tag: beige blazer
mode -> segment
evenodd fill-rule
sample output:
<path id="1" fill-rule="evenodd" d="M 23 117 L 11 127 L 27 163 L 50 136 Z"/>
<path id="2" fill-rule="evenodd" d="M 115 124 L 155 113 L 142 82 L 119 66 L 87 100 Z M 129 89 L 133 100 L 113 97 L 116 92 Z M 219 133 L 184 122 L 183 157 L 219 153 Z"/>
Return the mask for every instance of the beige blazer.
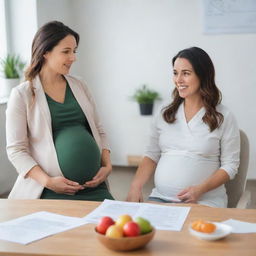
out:
<path id="1" fill-rule="evenodd" d="M 51 118 L 50 113 L 45 95 L 39 76 L 33 80 L 33 85 L 35 89 L 35 97 L 33 102 L 32 92 L 27 81 L 19 85 L 12 90 L 8 103 L 6 113 L 6 125 L 7 151 L 8 157 L 16 169 L 19 174 L 17 179 L 8 198 L 19 199 L 35 199 L 40 197 L 44 187 L 34 180 L 30 178 L 24 178 L 30 169 L 38 164 L 49 176 L 63 176 L 59 166 L 52 135 Z M 100 149 L 109 149 L 107 138 L 98 116 L 93 99 L 85 84 L 81 81 L 73 76 L 65 76 L 74 95 L 86 116 L 94 137 Z"/>

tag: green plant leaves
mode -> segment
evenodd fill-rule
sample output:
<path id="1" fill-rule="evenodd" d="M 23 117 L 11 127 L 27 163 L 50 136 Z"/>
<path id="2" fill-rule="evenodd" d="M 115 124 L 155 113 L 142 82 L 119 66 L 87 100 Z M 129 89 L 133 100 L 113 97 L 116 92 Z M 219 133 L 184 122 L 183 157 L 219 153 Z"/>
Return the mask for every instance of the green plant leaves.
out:
<path id="1" fill-rule="evenodd" d="M 137 89 L 132 97 L 132 99 L 138 102 L 138 103 L 142 103 L 147 104 L 152 103 L 155 101 L 153 100 L 161 99 L 158 92 L 157 92 L 153 90 L 148 89 L 146 85 L 143 85 L 142 88 Z"/>
<path id="2" fill-rule="evenodd" d="M 18 55 L 16 55 L 8 54 L 6 58 L 0 60 L 0 64 L 2 68 L 2 71 L 5 77 L 6 78 L 10 79 L 15 78 L 20 78 L 21 73 L 25 65 L 24 61 L 23 63 L 22 61 Z"/>

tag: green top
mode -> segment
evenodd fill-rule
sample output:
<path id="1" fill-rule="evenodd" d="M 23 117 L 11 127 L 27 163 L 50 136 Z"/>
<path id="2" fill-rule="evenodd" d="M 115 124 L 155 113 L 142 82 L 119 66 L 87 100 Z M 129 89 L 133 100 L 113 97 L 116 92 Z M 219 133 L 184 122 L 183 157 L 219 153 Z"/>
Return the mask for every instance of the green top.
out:
<path id="1" fill-rule="evenodd" d="M 91 130 L 85 115 L 73 94 L 67 82 L 64 103 L 60 103 L 55 101 L 45 93 L 51 115 L 52 123 L 53 138 L 58 159 L 59 165 L 64 176 L 68 179 L 83 184 L 87 181 L 91 180 L 96 174 L 100 168 L 101 164 L 101 156 L 99 148 L 94 138 L 93 138 Z M 107 188 L 105 182 L 94 188 L 86 188 L 78 192 L 73 196 L 62 194 L 58 194 L 46 188 L 44 188 L 41 198 L 48 199 L 60 199 L 83 200 L 90 200 L 101 201 L 105 199 L 113 199 Z"/>

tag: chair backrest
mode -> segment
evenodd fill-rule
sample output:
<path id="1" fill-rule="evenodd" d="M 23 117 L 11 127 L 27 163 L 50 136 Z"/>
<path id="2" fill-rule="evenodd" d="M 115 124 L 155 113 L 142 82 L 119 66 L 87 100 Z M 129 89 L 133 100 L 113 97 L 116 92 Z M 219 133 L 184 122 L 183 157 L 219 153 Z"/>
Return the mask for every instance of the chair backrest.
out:
<path id="1" fill-rule="evenodd" d="M 234 179 L 229 181 L 225 184 L 228 198 L 228 207 L 231 208 L 235 208 L 237 204 L 245 189 L 247 173 L 248 169 L 249 157 L 249 141 L 247 136 L 241 129 L 240 132 L 240 165 L 238 169 L 238 172 Z"/>

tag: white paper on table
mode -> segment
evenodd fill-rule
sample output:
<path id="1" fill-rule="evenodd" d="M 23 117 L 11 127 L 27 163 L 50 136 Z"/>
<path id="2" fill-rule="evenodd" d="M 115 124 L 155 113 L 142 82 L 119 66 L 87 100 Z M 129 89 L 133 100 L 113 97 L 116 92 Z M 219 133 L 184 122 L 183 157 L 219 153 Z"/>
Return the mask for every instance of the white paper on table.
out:
<path id="1" fill-rule="evenodd" d="M 180 231 L 190 210 L 190 207 L 172 206 L 166 206 L 154 204 L 146 203 L 139 203 L 125 202 L 109 200 L 104 200 L 104 202 L 92 212 L 84 217 L 84 219 L 91 223 L 97 223 L 101 217 L 106 216 L 111 216 L 114 220 L 118 218 L 118 216 L 125 214 L 130 214 L 133 218 L 139 216 L 148 219 L 152 225 L 157 229 L 161 230 L 165 230 Z"/>
<path id="2" fill-rule="evenodd" d="M 232 233 L 256 233 L 256 223 L 252 223 L 240 221 L 233 219 L 228 219 L 228 220 L 221 222 L 228 225 L 232 227 Z"/>
<path id="3" fill-rule="evenodd" d="M 23 244 L 27 244 L 54 234 L 68 230 L 88 223 L 84 218 L 69 217 L 67 216 L 52 213 L 44 211 L 38 212 L 15 219 L 8 221 L 0 223 L 0 239 L 12 242 L 15 242 Z"/>

